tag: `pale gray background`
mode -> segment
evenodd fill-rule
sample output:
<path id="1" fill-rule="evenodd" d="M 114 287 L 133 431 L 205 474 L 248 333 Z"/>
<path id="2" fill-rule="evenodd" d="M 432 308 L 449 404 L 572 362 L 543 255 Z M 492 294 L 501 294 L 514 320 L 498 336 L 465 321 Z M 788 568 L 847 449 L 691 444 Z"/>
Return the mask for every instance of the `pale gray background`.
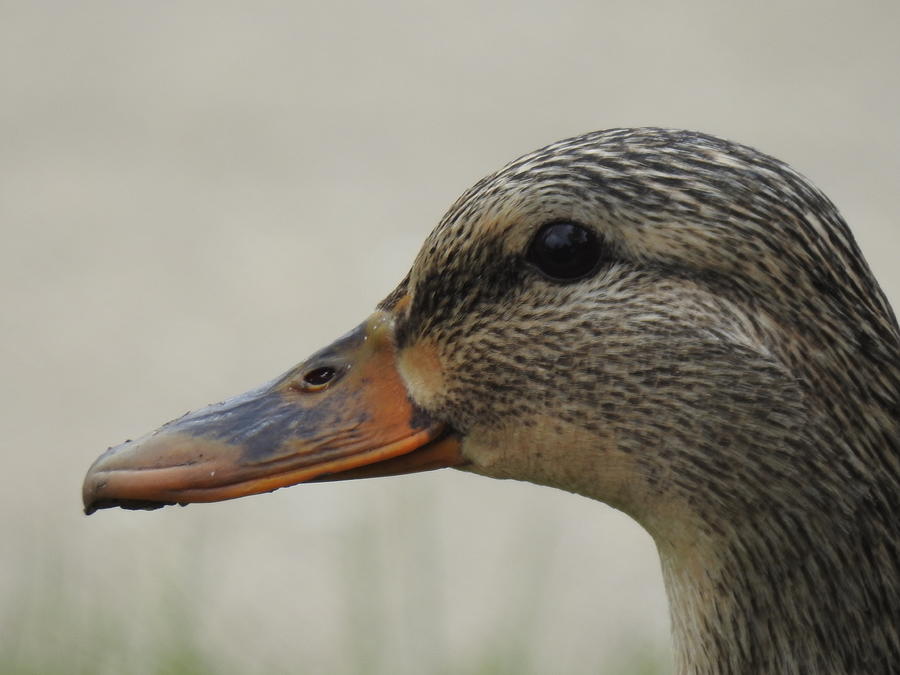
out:
<path id="1" fill-rule="evenodd" d="M 791 163 L 821 186 L 842 209 L 891 299 L 900 301 L 900 93 L 900 3 L 892 2 L 556 2 L 552 3 L 0 2 L 0 228 L 2 503 L 0 518 L 0 671 L 44 673 L 502 673 L 652 672 L 669 664 L 665 601 L 653 543 L 634 523 L 605 506 L 549 489 L 444 472 L 368 482 L 306 486 L 234 502 L 146 513 L 104 512 L 87 519 L 79 511 L 83 471 L 106 446 L 272 377 L 362 319 L 403 275 L 423 238 L 462 189 L 514 157 L 556 139 L 599 128 L 651 124 L 699 129 L 751 144 Z"/>

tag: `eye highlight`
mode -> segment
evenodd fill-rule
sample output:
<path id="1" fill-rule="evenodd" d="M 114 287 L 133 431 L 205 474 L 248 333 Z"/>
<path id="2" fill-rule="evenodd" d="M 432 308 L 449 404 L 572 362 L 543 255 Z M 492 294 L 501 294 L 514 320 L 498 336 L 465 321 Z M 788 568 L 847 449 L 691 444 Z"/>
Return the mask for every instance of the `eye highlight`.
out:
<path id="1" fill-rule="evenodd" d="M 595 270 L 602 256 L 602 243 L 599 237 L 590 229 L 572 222 L 563 221 L 548 223 L 540 228 L 529 245 L 525 258 L 539 269 L 545 276 L 558 281 L 574 281 L 585 277 Z"/>

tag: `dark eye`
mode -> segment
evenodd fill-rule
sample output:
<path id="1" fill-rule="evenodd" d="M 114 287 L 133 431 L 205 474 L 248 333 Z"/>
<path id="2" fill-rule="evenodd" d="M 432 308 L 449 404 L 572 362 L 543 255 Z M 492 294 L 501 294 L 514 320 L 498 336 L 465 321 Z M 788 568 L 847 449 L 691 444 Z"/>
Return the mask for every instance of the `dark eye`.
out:
<path id="1" fill-rule="evenodd" d="M 572 281 L 585 277 L 596 268 L 602 254 L 602 245 L 600 239 L 592 230 L 572 222 L 554 222 L 542 226 L 533 239 L 525 257 L 544 274 L 552 279 L 562 281 Z"/>

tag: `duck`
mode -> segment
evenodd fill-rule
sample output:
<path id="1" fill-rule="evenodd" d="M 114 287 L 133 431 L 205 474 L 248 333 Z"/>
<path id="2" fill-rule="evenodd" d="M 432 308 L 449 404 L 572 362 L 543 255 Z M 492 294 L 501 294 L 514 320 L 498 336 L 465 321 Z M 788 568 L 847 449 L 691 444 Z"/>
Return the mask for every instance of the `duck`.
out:
<path id="1" fill-rule="evenodd" d="M 676 673 L 688 675 L 900 672 L 900 333 L 896 317 L 838 209 L 818 188 L 787 164 L 750 147 L 698 132 L 656 127 L 597 131 L 557 142 L 523 156 L 476 183 L 452 205 L 426 240 L 404 279 L 362 324 L 275 379 L 247 393 L 188 414 L 143 437 L 106 450 L 91 466 L 82 486 L 86 513 L 109 507 L 136 509 L 237 498 L 304 482 L 387 476 L 448 467 L 495 478 L 529 481 L 600 500 L 628 514 L 652 536 L 658 550 L 670 611 Z"/>

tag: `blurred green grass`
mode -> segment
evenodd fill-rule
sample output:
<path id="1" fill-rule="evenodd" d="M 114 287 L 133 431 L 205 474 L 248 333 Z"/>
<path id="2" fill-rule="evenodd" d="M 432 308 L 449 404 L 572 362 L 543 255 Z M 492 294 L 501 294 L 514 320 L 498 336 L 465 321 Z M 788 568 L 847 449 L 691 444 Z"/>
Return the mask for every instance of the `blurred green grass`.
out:
<path id="1" fill-rule="evenodd" d="M 182 593 L 187 578 L 179 577 L 180 569 L 162 565 L 150 589 L 139 585 L 122 593 L 134 592 L 152 596 L 136 599 L 92 593 L 89 581 L 79 578 L 79 562 L 61 538 L 42 538 L 18 552 L 16 582 L 2 595 L 0 610 L 0 675 L 247 675 L 246 664 L 232 664 L 202 630 L 205 608 Z M 544 596 L 554 542 L 552 531 L 534 531 L 513 553 L 518 568 L 508 590 L 511 603 L 493 632 L 478 635 L 476 645 L 465 653 L 455 653 L 449 648 L 441 618 L 440 559 L 435 541 L 414 531 L 408 552 L 425 571 L 406 591 L 406 630 L 411 632 L 420 648 L 406 655 L 393 654 L 386 619 L 389 610 L 379 574 L 377 534 L 366 529 L 363 522 L 346 538 L 340 564 L 347 582 L 342 596 L 344 627 L 335 649 L 340 652 L 333 668 L 305 664 L 300 649 L 293 655 L 253 655 L 254 673 L 333 673 L 337 675 L 384 675 L 402 672 L 442 675 L 537 675 L 546 671 L 536 661 L 533 646 L 540 644 Z M 669 656 L 639 637 L 613 655 L 577 654 L 578 673 L 621 673 L 625 675 L 662 675 L 669 672 Z M 246 635 L 222 636 L 225 640 L 246 640 L 246 650 L 254 650 L 253 640 Z M 410 523 L 422 518 L 422 511 L 410 510 Z M 435 621 L 421 622 L 423 611 Z M 195 564 L 185 552 L 185 567 Z"/>

